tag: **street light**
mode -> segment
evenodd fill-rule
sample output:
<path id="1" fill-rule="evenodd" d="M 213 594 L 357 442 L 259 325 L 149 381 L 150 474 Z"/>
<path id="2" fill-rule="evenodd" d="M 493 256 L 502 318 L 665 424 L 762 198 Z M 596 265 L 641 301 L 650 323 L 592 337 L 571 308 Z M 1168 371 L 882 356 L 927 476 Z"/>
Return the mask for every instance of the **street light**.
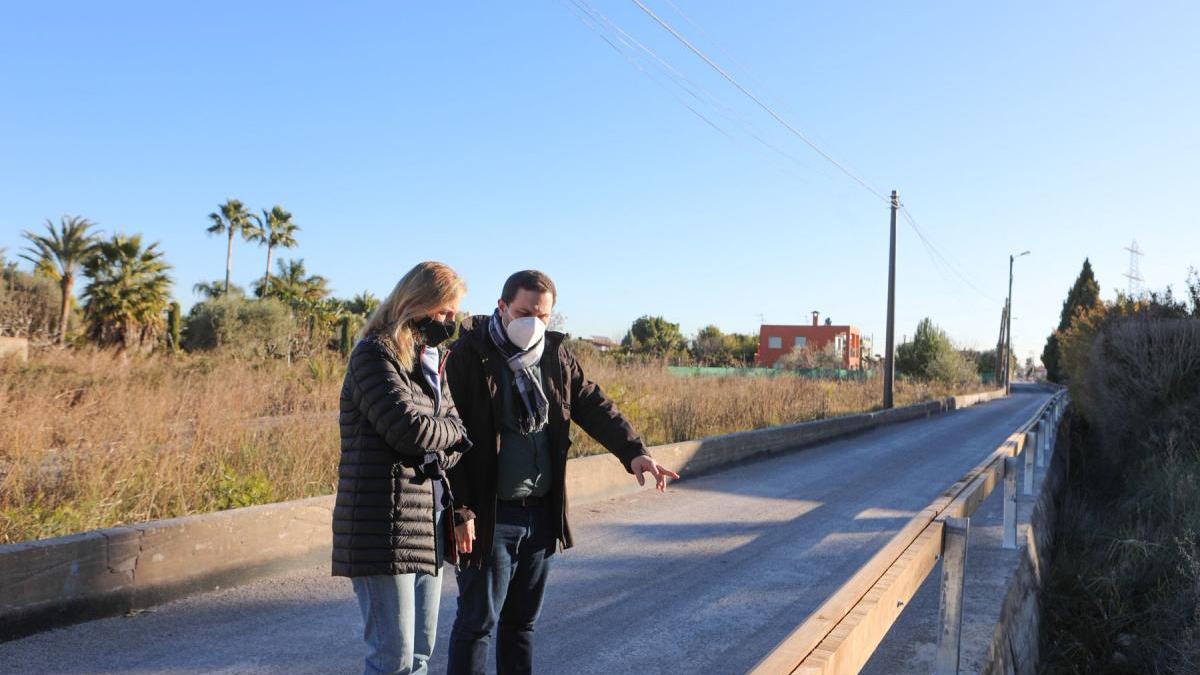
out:
<path id="1" fill-rule="evenodd" d="M 1004 360 L 1004 383 L 1006 394 L 1011 393 L 1010 377 L 1011 363 L 1011 332 L 1012 310 L 1011 302 L 1012 296 L 1013 264 L 1016 258 L 1022 257 L 1030 254 L 1029 249 L 1018 254 L 1010 254 L 1010 258 L 1009 277 L 1006 319 L 1006 342 L 1003 356 Z"/>

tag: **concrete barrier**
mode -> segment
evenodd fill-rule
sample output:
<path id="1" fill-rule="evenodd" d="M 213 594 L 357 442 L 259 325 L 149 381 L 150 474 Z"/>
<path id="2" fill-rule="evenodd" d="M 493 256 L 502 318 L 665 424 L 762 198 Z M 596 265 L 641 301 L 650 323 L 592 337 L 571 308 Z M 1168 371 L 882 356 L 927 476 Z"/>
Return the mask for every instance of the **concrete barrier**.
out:
<path id="1" fill-rule="evenodd" d="M 1056 444 L 1051 455 L 1049 467 L 1042 482 L 1030 519 L 1017 570 L 1009 585 L 992 641 L 980 671 L 981 675 L 1032 675 L 1038 672 L 1041 606 L 1045 570 L 1049 569 L 1059 496 L 1065 484 L 1068 470 L 1070 443 L 1070 415 L 1060 418 Z"/>
<path id="2" fill-rule="evenodd" d="M 270 574 L 328 560 L 332 536 L 330 524 L 334 497 L 326 496 L 158 521 L 0 547 L 0 641 L 52 627 L 136 610 L 190 594 L 235 585 Z"/>
<path id="3" fill-rule="evenodd" d="M 22 362 L 28 362 L 29 347 L 28 340 L 24 338 L 10 337 L 0 337 L 0 359 L 14 357 Z"/>
<path id="4" fill-rule="evenodd" d="M 868 413 L 856 414 L 657 446 L 650 448 L 654 458 L 665 467 L 683 475 L 694 475 L 755 458 L 797 449 L 831 439 L 865 431 L 884 425 L 904 422 L 958 409 L 1003 397 L 1003 389 L 983 393 L 943 398 L 915 405 Z M 608 498 L 640 489 L 624 470 L 605 454 L 572 459 L 567 478 L 567 491 L 572 504 Z"/>
<path id="5" fill-rule="evenodd" d="M 113 528 L 46 540 L 0 546 L 0 641 L 75 622 L 130 612 L 191 594 L 244 583 L 260 577 L 329 561 L 332 536 L 330 525 L 334 496 L 325 496 Z M 940 399 L 902 408 L 845 416 L 652 447 L 651 452 L 661 464 L 690 476 L 754 458 L 791 450 L 881 426 L 921 418 L 1002 397 L 1003 389 L 981 394 Z M 570 459 L 566 488 L 572 505 L 600 500 L 641 489 L 626 471 L 607 454 Z"/>

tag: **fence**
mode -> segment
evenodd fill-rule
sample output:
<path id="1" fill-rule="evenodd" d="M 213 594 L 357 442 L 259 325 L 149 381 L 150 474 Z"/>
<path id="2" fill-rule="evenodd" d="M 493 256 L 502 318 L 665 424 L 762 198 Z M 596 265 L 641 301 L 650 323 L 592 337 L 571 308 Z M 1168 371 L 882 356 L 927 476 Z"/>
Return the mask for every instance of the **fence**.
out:
<path id="1" fill-rule="evenodd" d="M 811 379 L 868 380 L 874 376 L 873 370 L 819 369 L 798 370 L 754 367 L 753 368 L 689 366 L 667 366 L 669 374 L 680 377 L 800 377 Z"/>
<path id="2" fill-rule="evenodd" d="M 1017 474 L 1022 454 L 1025 467 L 1022 494 L 1032 496 L 1034 468 L 1046 466 L 1068 398 L 1065 391 L 1056 392 L 1039 410 L 1001 445 L 912 520 L 752 670 L 754 674 L 802 673 L 806 675 L 856 673 L 862 668 L 937 563 L 942 559 L 940 615 L 935 671 L 936 675 L 958 674 L 960 647 L 963 587 L 970 517 L 1001 480 L 1004 485 L 1003 548 L 1017 549 Z"/>

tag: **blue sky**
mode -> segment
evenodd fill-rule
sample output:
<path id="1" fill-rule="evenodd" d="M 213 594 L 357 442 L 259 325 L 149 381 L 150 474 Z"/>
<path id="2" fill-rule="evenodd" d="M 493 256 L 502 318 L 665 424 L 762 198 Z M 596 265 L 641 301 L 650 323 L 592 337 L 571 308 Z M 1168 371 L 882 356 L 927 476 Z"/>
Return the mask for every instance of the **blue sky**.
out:
<path id="1" fill-rule="evenodd" d="M 690 333 L 710 322 L 728 331 L 756 331 L 761 314 L 770 323 L 801 322 L 814 308 L 883 342 L 887 238 L 887 206 L 792 136 L 626 0 L 534 0 L 516 3 L 19 3 L 0 11 L 0 247 L 21 248 L 20 232 L 68 212 L 161 242 L 174 269 L 177 298 L 188 306 L 193 283 L 223 276 L 224 243 L 205 234 L 206 214 L 231 195 L 255 207 L 286 206 L 301 226 L 299 256 L 344 296 L 366 289 L 383 296 L 402 273 L 421 259 L 440 259 L 458 268 L 472 288 L 466 307 L 486 312 L 509 271 L 536 266 L 556 278 L 569 332 L 618 336 L 640 314 L 662 314 Z M 1016 264 L 1014 340 L 1020 356 L 1038 353 L 1085 255 L 1091 258 L 1106 298 L 1125 283 L 1129 241 L 1138 238 L 1147 287 L 1181 286 L 1189 266 L 1200 266 L 1194 182 L 1200 171 L 1199 5 L 1192 3 L 749 3 L 646 0 L 647 4 L 811 139 L 883 192 L 896 188 L 926 237 L 959 272 L 941 269 L 906 222 L 900 221 L 897 333 L 910 335 L 919 318 L 929 315 L 965 347 L 994 344 L 1011 251 L 1034 251 Z M 264 250 L 238 243 L 234 256 L 234 280 L 245 285 L 262 274 Z M 614 50 L 617 26 L 668 64 Z M 588 9 L 612 22 L 597 30 L 580 18 Z"/>

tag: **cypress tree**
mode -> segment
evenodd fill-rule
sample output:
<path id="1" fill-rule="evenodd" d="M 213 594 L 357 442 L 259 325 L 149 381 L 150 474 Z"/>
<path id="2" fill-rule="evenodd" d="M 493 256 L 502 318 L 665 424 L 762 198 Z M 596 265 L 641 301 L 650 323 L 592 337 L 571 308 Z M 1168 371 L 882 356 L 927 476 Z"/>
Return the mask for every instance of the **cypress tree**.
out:
<path id="1" fill-rule="evenodd" d="M 1089 260 L 1085 258 L 1081 271 L 1064 301 L 1057 330 L 1048 337 L 1042 356 L 1042 361 L 1047 370 L 1047 376 L 1050 381 L 1062 382 L 1062 375 L 1059 364 L 1058 334 L 1069 327 L 1079 309 L 1096 306 L 1100 301 L 1100 289 L 1095 277 Z"/>

